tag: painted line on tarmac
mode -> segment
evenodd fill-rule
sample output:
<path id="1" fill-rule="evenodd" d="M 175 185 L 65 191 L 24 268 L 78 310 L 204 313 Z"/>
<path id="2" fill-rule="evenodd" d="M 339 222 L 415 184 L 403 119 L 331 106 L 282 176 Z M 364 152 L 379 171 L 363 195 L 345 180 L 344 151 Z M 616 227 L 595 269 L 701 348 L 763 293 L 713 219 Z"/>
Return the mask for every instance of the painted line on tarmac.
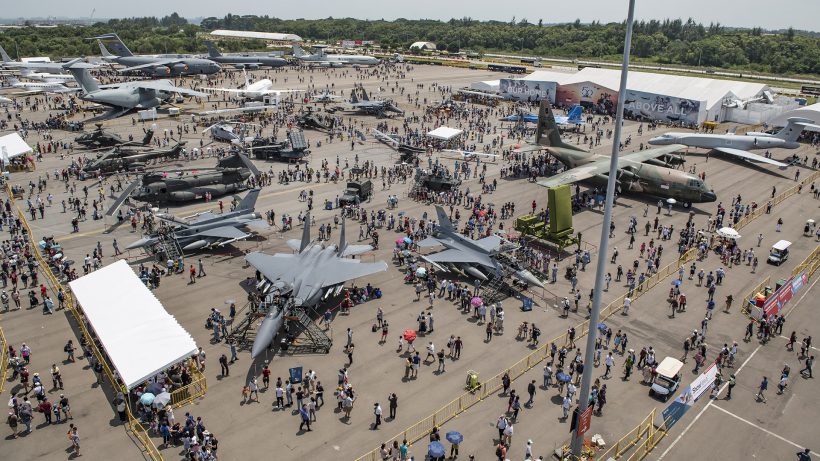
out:
<path id="1" fill-rule="evenodd" d="M 703 414 L 709 407 L 714 405 L 715 400 L 710 400 L 686 427 L 664 451 L 657 459 L 657 461 L 661 461 L 676 445 L 694 425 Z M 820 278 L 819 276 L 808 288 L 793 306 L 791 310 L 785 315 L 787 315 L 794 311 L 814 286 Z M 740 372 L 760 349 L 763 344 L 759 344 L 755 349 L 733 374 L 738 375 Z M 727 381 L 721 388 L 718 395 L 723 392 L 728 385 Z"/>
<path id="2" fill-rule="evenodd" d="M 805 449 L 806 447 L 798 444 L 781 436 L 758 425 L 731 412 L 716 405 L 713 405 L 714 408 L 732 417 L 764 432 L 769 435 L 789 444 L 801 450 Z M 816 456 L 820 456 L 820 454 L 812 451 L 811 454 Z"/>
<path id="3" fill-rule="evenodd" d="M 779 336 L 779 337 L 788 341 L 790 340 L 790 338 L 782 335 Z M 812 346 L 809 348 L 816 351 L 820 351 L 820 349 L 817 348 L 813 346 Z"/>

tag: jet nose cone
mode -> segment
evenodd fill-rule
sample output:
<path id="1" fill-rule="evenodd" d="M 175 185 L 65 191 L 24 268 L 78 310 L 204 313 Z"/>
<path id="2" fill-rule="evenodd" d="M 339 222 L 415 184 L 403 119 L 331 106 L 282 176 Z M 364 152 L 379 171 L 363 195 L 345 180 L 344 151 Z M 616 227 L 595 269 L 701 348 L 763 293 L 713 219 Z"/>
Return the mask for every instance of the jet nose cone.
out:
<path id="1" fill-rule="evenodd" d="M 648 143 L 652 145 L 659 145 L 666 144 L 665 139 L 666 138 L 660 137 L 654 137 L 649 140 Z"/>
<path id="2" fill-rule="evenodd" d="M 703 192 L 701 195 L 701 200 L 704 202 L 714 202 L 717 200 L 717 196 L 714 192 L 710 191 L 711 192 Z"/>

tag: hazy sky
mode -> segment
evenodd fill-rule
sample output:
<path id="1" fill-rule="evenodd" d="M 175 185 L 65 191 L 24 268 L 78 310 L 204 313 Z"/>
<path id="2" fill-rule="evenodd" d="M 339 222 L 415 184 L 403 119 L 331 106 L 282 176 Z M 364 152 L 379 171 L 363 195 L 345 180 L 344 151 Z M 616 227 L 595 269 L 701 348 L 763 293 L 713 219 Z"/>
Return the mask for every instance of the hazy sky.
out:
<path id="1" fill-rule="evenodd" d="M 112 18 L 138 16 L 163 16 L 175 11 L 186 17 L 223 16 L 228 13 L 267 15 L 285 18 L 352 17 L 366 19 L 424 18 L 439 19 L 468 16 L 478 19 L 510 20 L 514 15 L 517 19 L 526 18 L 532 23 L 542 18 L 546 22 L 565 22 L 580 19 L 584 22 L 599 20 L 603 22 L 621 21 L 626 17 L 627 0 L 520 0 L 513 2 L 494 0 L 402 0 L 310 0 L 269 2 L 257 0 L 142 0 L 138 2 L 87 0 L 41 0 L 29 2 L 6 0 L 0 14 L 4 18 L 57 16 L 62 17 L 89 17 L 94 9 L 94 18 Z M 773 29 L 792 27 L 805 30 L 819 31 L 820 0 L 637 0 L 636 17 L 640 19 L 686 18 L 691 17 L 702 23 L 719 22 L 724 25 Z"/>

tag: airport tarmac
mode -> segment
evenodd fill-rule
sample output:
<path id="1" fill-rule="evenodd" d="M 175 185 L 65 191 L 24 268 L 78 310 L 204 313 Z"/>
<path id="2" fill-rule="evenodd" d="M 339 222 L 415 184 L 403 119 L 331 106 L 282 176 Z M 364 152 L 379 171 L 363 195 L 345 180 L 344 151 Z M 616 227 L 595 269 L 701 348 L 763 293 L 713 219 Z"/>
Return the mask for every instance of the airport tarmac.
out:
<path id="1" fill-rule="evenodd" d="M 403 275 L 392 261 L 392 242 L 398 234 L 382 229 L 380 249 L 362 256 L 364 261 L 383 260 L 390 264 L 388 271 L 355 282 L 359 287 L 369 282 L 385 296 L 354 307 L 349 315 L 337 315 L 332 322 L 334 345 L 329 354 L 269 356 L 253 361 L 245 350 L 227 378 L 219 376 L 218 356 L 230 353 L 224 343 L 213 343 L 204 323 L 212 307 L 227 312 L 226 300 L 244 301 L 246 294 L 241 282 L 254 274 L 241 257 L 246 251 L 289 252 L 284 240 L 299 237 L 301 230 L 297 225 L 291 232 L 263 231 L 258 238 L 187 258 L 190 264 L 201 257 L 208 275 L 189 286 L 186 274 L 164 278 L 155 295 L 207 352 L 208 393 L 201 401 L 174 411 L 179 421 L 186 412 L 202 417 L 208 430 L 218 437 L 220 457 L 261 456 L 274 452 L 288 460 L 305 457 L 355 459 L 462 394 L 467 370 L 476 370 L 482 379 L 491 377 L 525 356 L 531 349 L 514 337 L 517 326 L 524 321 L 538 324 L 545 342 L 584 320 L 583 311 L 561 318 L 554 299 L 570 295 L 570 283 L 564 279 L 532 292 L 537 306 L 530 312 L 522 312 L 516 299 L 505 300 L 505 332 L 485 343 L 483 327 L 443 299 L 434 302 L 435 331 L 418 339 L 419 351 L 431 340 L 441 349 L 450 335 L 462 336 L 466 344 L 460 360 L 447 361 L 445 373 L 434 373 L 436 365 L 423 366 L 418 379 L 405 380 L 403 355 L 395 353 L 399 332 L 416 327 L 416 317 L 427 305 L 426 298 L 416 303 L 412 286 L 403 283 Z M 787 360 L 795 373 L 799 368 L 793 354 L 785 354 L 777 339 L 765 346 L 740 342 L 740 364 L 751 358 L 738 376 L 737 399 L 706 404 L 704 396 L 653 453 L 651 459 L 685 459 L 713 445 L 716 456 L 764 456 L 768 459 L 789 459 L 798 445 L 812 442 L 809 424 L 813 381 L 793 377 L 793 387 L 782 397 L 770 390 L 768 404 L 755 405 L 751 396 L 763 372 L 773 377 Z M 742 248 L 753 247 L 762 261 L 754 275 L 746 265 L 731 268 L 715 299 L 721 301 L 730 293 L 737 301 L 764 277 L 781 278 L 817 246 L 813 238 L 801 236 L 806 218 L 818 219 L 818 203 L 805 187 L 802 194 L 791 197 L 743 229 Z M 61 365 L 65 386 L 83 442 L 83 456 L 100 457 L 115 450 L 124 460 L 144 457 L 137 444 L 119 424 L 106 387 L 95 387 L 93 374 L 83 359 Z M 680 354 L 684 336 L 700 326 L 706 290 L 684 280 L 691 307 L 685 314 L 669 320 L 665 298 L 670 284 L 663 283 L 634 303 L 629 317 L 612 317 L 610 327 L 626 331 L 635 350 L 652 343 L 660 357 Z M 813 172 L 805 167 L 791 167 L 784 171 L 734 162 L 689 152 L 686 169 L 695 164 L 727 208 L 738 193 L 744 202 L 764 206 L 774 186 L 781 192 L 794 185 L 794 170 L 800 168 L 803 179 Z M 298 431 L 299 413 L 272 410 L 273 391 L 260 392 L 260 403 L 242 404 L 241 389 L 256 374 L 267 360 L 274 380 L 296 365 L 316 371 L 326 390 L 327 405 L 320 409 L 312 432 Z M 46 192 L 55 196 L 43 219 L 29 221 L 36 238 L 53 234 L 70 258 L 79 261 L 100 241 L 108 264 L 114 238 L 122 248 L 140 236 L 125 225 L 109 229 L 110 223 L 83 221 L 79 233 L 71 233 L 70 214 L 61 213 L 60 201 L 67 197 L 63 184 L 50 178 Z M 50 317 L 26 308 L 0 316 L 7 340 L 18 349 L 23 341 L 34 350 L 31 370 L 47 378 L 50 365 L 65 359 L 62 347 L 68 339 L 79 341 L 65 312 Z M 661 404 L 648 396 L 637 375 L 629 382 L 619 380 L 623 357 L 618 356 L 603 417 L 594 417 L 591 431 L 612 442 Z M 561 409 L 556 390 L 538 390 L 535 407 L 521 412 L 509 458 L 522 457 L 525 440 L 533 439 L 536 455 L 545 455 L 568 437 L 568 423 L 557 421 Z M 657 216 L 661 224 L 683 229 L 690 211 L 679 207 L 656 214 L 655 199 L 624 195 L 614 209 L 615 234 L 609 248 L 618 247 L 624 267 L 638 257 L 639 243 L 650 240 L 640 232 L 634 250 L 628 248 L 627 219 L 634 214 L 641 226 Z M 499 76 L 490 72 L 416 65 L 398 84 L 414 97 L 419 83 L 419 108 L 397 97 L 407 116 L 422 115 L 425 104 L 444 99 L 431 83 L 459 88 L 475 81 Z M 478 460 L 493 459 L 493 423 L 505 409 L 506 397 L 490 397 L 445 425 L 443 431 L 460 430 L 465 436 L 460 455 L 475 454 Z M 296 215 L 307 206 L 296 199 L 301 190 L 313 190 L 317 225 L 332 222 L 335 213 L 318 206 L 340 194 L 344 183 L 289 183 L 263 187 L 256 210 Z M 354 146 L 313 131 L 305 131 L 312 150 L 309 166 L 317 169 L 323 161 L 353 165 L 355 155 L 380 167 L 394 164 L 399 156 L 371 138 Z M 19 440 L 5 439 L 4 452 L 12 459 L 61 459 L 69 455 L 62 427 L 42 426 L 42 415 L 35 414 L 36 430 Z M 485 201 L 516 204 L 516 216 L 527 212 L 534 199 L 539 210 L 546 206 L 546 190 L 522 178 L 499 178 L 504 160 L 487 164 L 487 180 L 498 179 L 498 187 Z M 317 70 L 301 77 L 290 70 L 276 74 L 283 88 L 336 83 L 336 90 L 360 83 L 372 93 L 379 86 L 394 86 L 396 79 L 365 78 L 351 70 Z M 354 331 L 355 355 L 348 372 L 358 397 L 350 421 L 336 411 L 332 391 L 337 371 L 348 362 L 342 348 L 347 327 Z M 374 198 L 363 206 L 368 210 L 386 209 L 386 196 L 399 194 L 398 210 L 418 218 L 433 207 L 407 198 L 410 182 L 393 184 L 387 191 L 374 179 Z M 707 337 L 712 357 L 723 342 L 742 339 L 745 322 L 736 306 L 729 315 L 716 312 Z M 784 330 L 810 335 L 818 319 L 811 302 L 814 285 L 810 284 L 802 301 L 795 302 Z M 585 209 L 574 216 L 574 226 L 593 249 L 598 243 L 602 212 Z M 12 173 L 11 184 L 23 185 L 67 165 L 67 160 L 48 153 L 32 173 Z M 782 237 L 794 241 L 792 259 L 779 268 L 762 263 L 770 245 Z M 398 416 L 372 431 L 373 404 L 379 402 L 387 414 L 387 396 L 392 392 L 399 396 Z M 637 122 L 625 122 L 623 138 L 632 137 L 627 153 L 664 129 L 639 131 Z M 124 117 L 104 124 L 117 133 L 139 135 L 145 125 Z M 370 332 L 379 306 L 391 326 L 387 343 L 378 344 L 380 334 Z M 591 264 L 578 277 L 584 307 L 594 279 L 596 253 Z M 199 202 L 169 210 L 179 217 L 216 208 L 216 202 Z M 703 228 L 718 203 L 694 205 L 696 227 Z M 512 385 L 525 396 L 526 383 L 533 378 L 540 384 L 541 367 L 535 367 Z M 156 123 L 160 131 L 191 123 L 189 115 L 176 119 L 161 118 Z M 193 145 L 209 141 L 199 127 L 182 136 Z M 775 151 L 775 157 L 817 155 L 806 145 L 795 151 Z M 371 128 L 385 119 L 355 117 L 357 128 Z M 254 161 L 261 170 L 282 171 L 287 164 Z M 605 304 L 626 290 L 615 282 L 603 298 Z M 214 159 L 202 159 L 180 163 L 187 169 L 212 165 Z M 662 263 L 673 262 L 674 242 L 667 241 Z M 410 449 L 418 460 L 427 452 L 424 439 Z M 720 266 L 718 257 L 712 255 L 702 263 L 707 272 Z M 22 117 L 43 121 L 46 111 L 22 111 Z M 165 459 L 178 459 L 179 448 L 160 447 Z M 480 192 L 478 178 L 469 178 L 461 187 Z M 439 152 L 431 158 L 452 167 L 454 160 Z M 356 241 L 358 225 L 348 220 L 348 237 Z M 53 131 L 54 140 L 73 138 L 77 133 Z M 92 181 L 76 182 L 78 188 L 88 185 L 90 198 L 97 195 Z M 593 151 L 607 154 L 612 147 L 607 139 Z M 145 257 L 133 251 L 125 254 L 133 264 Z M 27 141 L 34 145 L 43 137 L 32 131 Z M 707 409 L 692 428 L 683 432 L 706 405 Z M 742 443 L 757 430 L 759 443 Z M 775 233 L 776 219 L 784 219 L 783 232 Z M 572 258 L 559 262 L 561 276 Z M 467 122 L 450 120 L 448 126 L 459 127 Z M 720 430 L 721 442 L 709 439 Z M 398 117 L 387 124 L 402 127 Z M 757 249 L 757 232 L 765 236 Z M 504 220 L 505 229 L 511 228 L 513 219 Z"/>

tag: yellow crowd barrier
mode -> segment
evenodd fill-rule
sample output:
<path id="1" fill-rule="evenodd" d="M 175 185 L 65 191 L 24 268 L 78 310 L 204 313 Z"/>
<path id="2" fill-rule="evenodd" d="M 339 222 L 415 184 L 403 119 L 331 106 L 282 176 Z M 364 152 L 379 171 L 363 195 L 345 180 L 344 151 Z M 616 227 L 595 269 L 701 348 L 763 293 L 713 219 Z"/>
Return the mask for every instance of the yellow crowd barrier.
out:
<path id="1" fill-rule="evenodd" d="M 81 333 L 85 342 L 90 348 L 97 361 L 102 365 L 104 374 L 114 391 L 121 392 L 126 396 L 128 425 L 131 431 L 140 442 L 146 455 L 153 461 L 163 461 L 163 458 L 145 429 L 133 415 L 128 399 L 128 389 L 116 379 L 111 367 L 105 355 L 101 353 L 100 347 L 89 331 L 82 313 L 76 306 L 68 286 L 63 287 L 52 271 L 50 265 L 43 257 L 32 232 L 25 214 L 17 205 L 9 187 L 6 183 L 7 194 L 17 210 L 21 222 L 28 234 L 29 242 L 32 249 L 32 253 L 40 266 L 53 292 L 57 292 L 59 288 L 65 288 L 65 309 L 71 313 L 77 326 Z"/>
<path id="2" fill-rule="evenodd" d="M 10 359 L 8 351 L 8 344 L 3 332 L 2 328 L 0 326 L 0 347 L 2 347 L 2 351 L 0 351 L 0 360 L 3 360 L 0 363 L 0 392 L 1 394 L 5 387 L 8 370 L 9 360 Z"/>
<path id="3" fill-rule="evenodd" d="M 654 428 L 653 423 L 657 409 L 653 408 L 651 412 L 643 419 L 641 423 L 621 437 L 618 441 L 613 444 L 604 452 L 596 456 L 597 459 L 606 460 L 610 458 L 618 459 L 635 446 L 639 444 L 646 434 L 650 433 Z"/>

